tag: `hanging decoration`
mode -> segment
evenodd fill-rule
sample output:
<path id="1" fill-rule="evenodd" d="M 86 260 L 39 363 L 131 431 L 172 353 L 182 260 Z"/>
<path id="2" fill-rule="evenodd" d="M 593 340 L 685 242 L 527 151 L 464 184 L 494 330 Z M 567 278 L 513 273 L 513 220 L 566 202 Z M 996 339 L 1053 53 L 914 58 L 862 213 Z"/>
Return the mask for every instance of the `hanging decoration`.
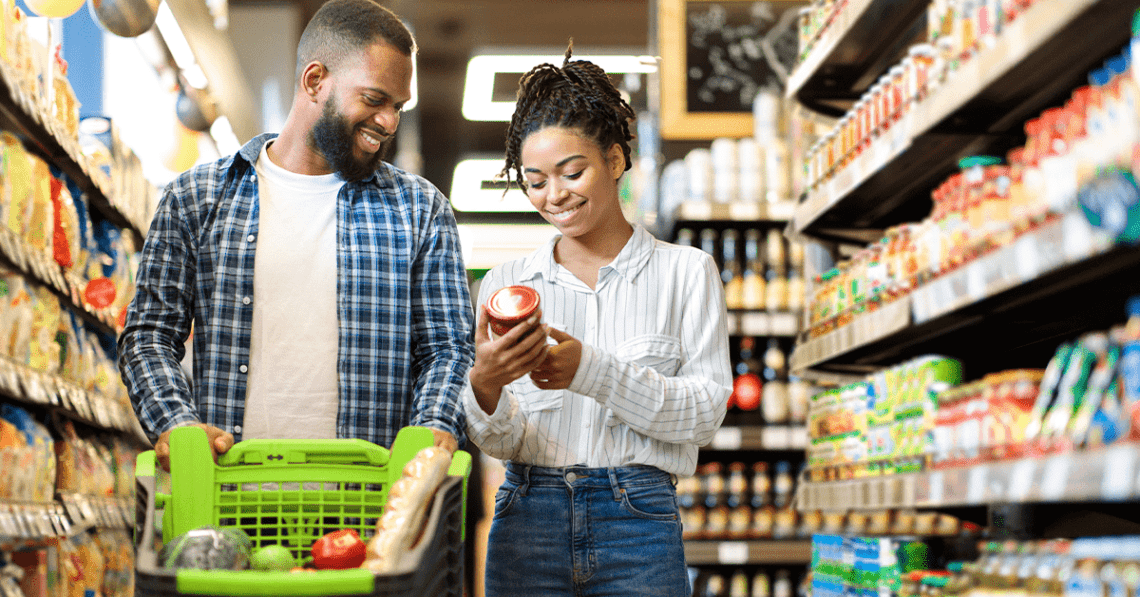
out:
<path id="1" fill-rule="evenodd" d="M 122 37 L 136 37 L 151 29 L 154 24 L 160 0 L 89 0 L 88 5 L 94 20 L 110 33 Z"/>

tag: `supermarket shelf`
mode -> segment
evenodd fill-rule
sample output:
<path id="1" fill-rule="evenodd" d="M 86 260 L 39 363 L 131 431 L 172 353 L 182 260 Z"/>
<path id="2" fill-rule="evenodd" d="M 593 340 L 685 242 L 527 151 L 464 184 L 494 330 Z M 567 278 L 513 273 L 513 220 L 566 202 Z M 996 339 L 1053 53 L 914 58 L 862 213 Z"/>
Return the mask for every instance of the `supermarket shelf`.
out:
<path id="1" fill-rule="evenodd" d="M 789 312 L 738 311 L 729 311 L 726 323 L 729 335 L 793 337 L 799 332 L 799 314 Z"/>
<path id="2" fill-rule="evenodd" d="M 49 503 L 28 503 L 0 501 L 0 550 L 7 550 L 12 547 L 24 548 L 59 537 L 73 537 L 91 528 L 106 528 L 129 529 L 133 526 L 134 502 L 133 498 L 68 494 L 59 496 L 59 500 Z"/>
<path id="3" fill-rule="evenodd" d="M 802 483 L 797 507 L 802 510 L 876 510 L 884 508 L 913 508 L 926 509 L 1008 503 L 1125 501 L 1140 498 L 1140 467 L 1140 444 L 1126 443 L 1105 448 L 1041 457 L 1033 457 L 911 474 L 833 482 Z"/>
<path id="4" fill-rule="evenodd" d="M 1041 0 L 1010 24 L 993 46 L 985 49 L 964 63 L 885 135 L 878 138 L 849 166 L 808 195 L 797 208 L 790 227 L 791 233 L 840 238 L 849 230 L 877 228 L 924 217 L 930 210 L 930 190 L 956 170 L 959 157 L 979 153 L 1005 151 L 1023 140 L 1022 124 L 1045 108 L 1062 102 L 1105 57 L 1120 51 L 1129 38 L 1129 24 L 1136 5 L 1126 0 Z"/>
<path id="5" fill-rule="evenodd" d="M 55 375 L 42 372 L 0 356 L 0 396 L 20 403 L 48 408 L 80 423 L 105 430 L 123 432 L 126 438 L 141 446 L 151 446 L 140 427 L 134 413 L 128 406 L 120 404 L 97 392 L 88 391 Z"/>
<path id="6" fill-rule="evenodd" d="M 698 221 L 721 222 L 787 222 L 791 220 L 795 210 L 795 203 L 789 201 L 777 203 L 757 202 L 742 202 L 718 203 L 699 201 L 684 201 L 678 207 L 675 214 L 674 221 L 679 222 Z"/>
<path id="7" fill-rule="evenodd" d="M 1071 213 L 1022 236 L 1015 243 L 998 249 L 871 312 L 855 316 L 849 324 L 821 336 L 797 343 L 790 360 L 792 370 L 817 369 L 842 373 L 865 372 L 927 351 L 960 358 L 986 358 L 995 367 L 1015 349 L 1037 349 L 1040 363 L 1045 363 L 1059 342 L 1089 329 L 1105 329 L 1122 320 L 1125 299 L 1140 290 L 1140 249 L 1114 245 L 1088 223 L 1081 213 Z"/>
<path id="8" fill-rule="evenodd" d="M 849 0 L 826 28 L 821 31 L 810 52 L 794 69 L 788 80 L 786 91 L 787 97 L 796 99 L 808 108 L 821 112 L 834 114 L 843 109 L 826 100 L 855 100 L 904 53 L 908 42 L 924 32 L 926 2 L 911 0 Z"/>
<path id="9" fill-rule="evenodd" d="M 71 179 L 77 182 L 88 194 L 89 206 L 103 218 L 123 229 L 134 232 L 137 247 L 141 245 L 141 241 L 148 227 L 147 214 L 127 215 L 114 204 L 110 181 L 92 176 L 93 167 L 89 165 L 79 148 L 78 141 L 69 139 L 54 132 L 52 123 L 44 116 L 43 111 L 30 96 L 17 82 L 17 78 L 6 64 L 0 64 L 0 127 L 20 137 L 30 151 L 38 154 L 60 169 Z"/>
<path id="10" fill-rule="evenodd" d="M 713 450 L 801 450 L 806 448 L 808 443 L 808 435 L 806 427 L 802 426 L 726 426 L 718 429 L 708 447 Z"/>
<path id="11" fill-rule="evenodd" d="M 691 566 L 712 565 L 777 564 L 790 564 L 811 563 L 811 541 L 794 540 L 707 541 L 706 541 L 685 541 L 685 551 L 686 563 Z"/>

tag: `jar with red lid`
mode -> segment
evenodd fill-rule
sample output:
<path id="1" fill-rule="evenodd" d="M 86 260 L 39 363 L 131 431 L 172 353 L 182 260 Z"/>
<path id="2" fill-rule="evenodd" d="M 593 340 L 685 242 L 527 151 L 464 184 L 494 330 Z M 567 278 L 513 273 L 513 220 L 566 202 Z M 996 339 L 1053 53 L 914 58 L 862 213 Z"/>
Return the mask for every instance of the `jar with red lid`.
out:
<path id="1" fill-rule="evenodd" d="M 537 312 L 540 306 L 540 299 L 538 294 L 533 288 L 519 285 L 514 285 L 502 288 L 494 292 L 488 299 L 485 305 L 490 321 L 490 330 L 492 338 L 497 339 L 508 332 L 515 326 L 529 318 Z"/>

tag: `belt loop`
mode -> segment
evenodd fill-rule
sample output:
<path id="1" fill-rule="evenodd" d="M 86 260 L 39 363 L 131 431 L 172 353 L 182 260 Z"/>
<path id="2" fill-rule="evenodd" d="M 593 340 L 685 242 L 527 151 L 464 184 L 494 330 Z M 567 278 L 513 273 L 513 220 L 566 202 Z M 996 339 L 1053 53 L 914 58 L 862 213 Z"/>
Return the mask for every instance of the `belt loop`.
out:
<path id="1" fill-rule="evenodd" d="M 519 489 L 519 495 L 526 496 L 530 485 L 530 476 L 532 465 L 522 465 L 522 473 L 523 481 Z"/>
<path id="2" fill-rule="evenodd" d="M 607 471 L 615 501 L 620 501 L 625 490 L 620 487 L 620 483 L 617 474 L 617 469 L 614 467 L 607 467 Z"/>

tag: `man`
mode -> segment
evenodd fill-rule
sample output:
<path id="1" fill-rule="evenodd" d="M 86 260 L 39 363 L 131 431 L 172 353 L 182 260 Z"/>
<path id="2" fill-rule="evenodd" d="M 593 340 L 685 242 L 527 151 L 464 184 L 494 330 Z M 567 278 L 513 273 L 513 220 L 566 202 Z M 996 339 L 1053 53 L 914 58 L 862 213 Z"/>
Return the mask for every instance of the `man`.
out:
<path id="1" fill-rule="evenodd" d="M 413 37 L 394 14 L 370 0 L 331 0 L 320 8 L 302 34 L 297 55 L 297 89 L 281 135 L 264 134 L 248 142 L 239 153 L 183 173 L 166 188 L 139 260 L 137 287 L 119 343 L 120 368 L 135 409 L 164 467 L 169 467 L 168 431 L 187 424 L 205 427 L 216 457 L 242 438 L 355 437 L 389 447 L 401 426 L 420 425 L 433 429 L 436 444 L 454 450 L 463 439 L 465 423 L 458 399 L 473 358 L 471 305 L 455 222 L 447 200 L 431 183 L 381 162 L 382 148 L 398 127 L 401 107 L 411 98 Z M 193 326 L 193 384 L 179 366 Z"/>

